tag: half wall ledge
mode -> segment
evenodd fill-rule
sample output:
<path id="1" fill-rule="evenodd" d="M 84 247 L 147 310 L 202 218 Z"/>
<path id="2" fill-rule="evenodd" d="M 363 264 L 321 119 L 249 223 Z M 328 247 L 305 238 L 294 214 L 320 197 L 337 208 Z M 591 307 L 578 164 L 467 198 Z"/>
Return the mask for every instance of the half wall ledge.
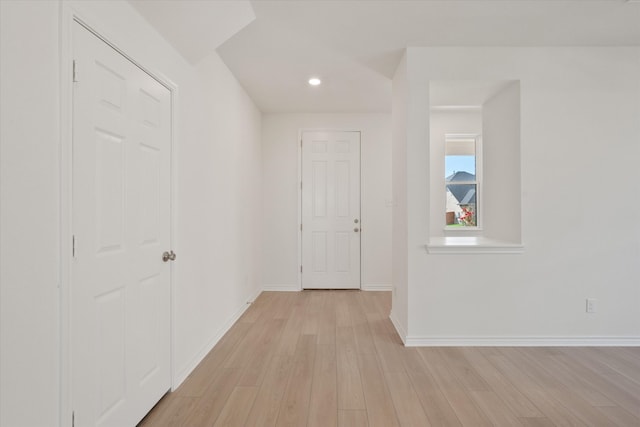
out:
<path id="1" fill-rule="evenodd" d="M 445 237 L 432 237 L 426 247 L 428 254 L 522 254 L 524 251 L 524 245 L 520 243 L 502 241 L 480 236 L 449 236 Z"/>

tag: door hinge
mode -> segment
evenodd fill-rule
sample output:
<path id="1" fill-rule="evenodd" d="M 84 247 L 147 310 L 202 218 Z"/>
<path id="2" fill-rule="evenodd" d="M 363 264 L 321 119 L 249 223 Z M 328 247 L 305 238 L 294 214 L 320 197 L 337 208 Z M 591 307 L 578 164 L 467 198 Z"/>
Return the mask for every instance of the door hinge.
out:
<path id="1" fill-rule="evenodd" d="M 304 230 L 303 229 L 303 225 L 301 223 L 300 225 L 300 231 Z"/>
<path id="2" fill-rule="evenodd" d="M 303 140 L 301 138 L 300 143 L 301 148 L 303 144 Z"/>
<path id="3" fill-rule="evenodd" d="M 304 189 L 303 188 L 303 184 L 301 180 L 300 185 L 300 190 Z"/>
<path id="4" fill-rule="evenodd" d="M 72 257 L 75 258 L 76 254 L 76 239 L 74 234 L 72 237 Z"/>
<path id="5" fill-rule="evenodd" d="M 75 427 L 75 411 L 73 411 L 72 414 L 72 427 Z"/>
<path id="6" fill-rule="evenodd" d="M 301 264 L 300 269 L 300 273 L 304 272 L 303 271 L 303 268 Z"/>
<path id="7" fill-rule="evenodd" d="M 72 64 L 73 72 L 73 82 L 78 82 L 78 68 L 76 60 L 73 60 L 73 66 Z"/>

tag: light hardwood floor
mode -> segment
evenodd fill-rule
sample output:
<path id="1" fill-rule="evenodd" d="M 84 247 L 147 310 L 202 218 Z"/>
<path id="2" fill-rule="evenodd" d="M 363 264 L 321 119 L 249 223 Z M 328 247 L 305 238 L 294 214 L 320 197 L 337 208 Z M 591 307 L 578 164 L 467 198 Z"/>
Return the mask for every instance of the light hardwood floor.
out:
<path id="1" fill-rule="evenodd" d="M 404 348 L 389 319 L 391 293 L 348 291 L 306 291 L 297 293 L 264 292 L 176 391 L 165 396 L 140 424 L 145 427 L 254 426 L 381 426 L 640 426 L 640 348 L 522 348 L 456 347 Z"/>

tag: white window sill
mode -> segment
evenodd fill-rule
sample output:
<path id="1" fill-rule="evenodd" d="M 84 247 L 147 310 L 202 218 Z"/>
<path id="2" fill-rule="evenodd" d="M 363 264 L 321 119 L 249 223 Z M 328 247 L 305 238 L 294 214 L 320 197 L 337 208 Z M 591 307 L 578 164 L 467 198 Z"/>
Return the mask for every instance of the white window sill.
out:
<path id="1" fill-rule="evenodd" d="M 429 242 L 426 246 L 428 254 L 478 254 L 482 253 L 489 254 L 515 254 L 524 252 L 524 246 L 519 243 L 500 241 L 484 237 L 470 236 L 457 236 L 453 237 L 450 236 L 446 237 L 441 237 L 431 238 Z"/>
<path id="2" fill-rule="evenodd" d="M 478 226 L 459 226 L 457 227 L 445 226 L 445 228 L 443 229 L 445 233 L 451 232 L 455 233 L 464 232 L 474 232 L 483 231 L 482 227 Z"/>

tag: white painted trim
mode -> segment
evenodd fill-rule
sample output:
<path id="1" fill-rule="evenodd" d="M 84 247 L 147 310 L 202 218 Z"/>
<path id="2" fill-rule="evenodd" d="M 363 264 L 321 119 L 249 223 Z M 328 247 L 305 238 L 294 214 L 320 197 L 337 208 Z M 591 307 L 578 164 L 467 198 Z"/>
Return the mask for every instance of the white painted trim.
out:
<path id="1" fill-rule="evenodd" d="M 171 130 L 170 153 L 171 158 L 170 167 L 170 248 L 180 255 L 180 249 L 176 232 L 178 224 L 178 207 L 176 202 L 178 199 L 178 156 L 179 150 L 176 149 L 178 116 L 176 110 L 179 103 L 179 87 L 169 79 L 161 75 L 170 91 L 171 97 Z M 171 262 L 170 269 L 170 323 L 170 354 L 171 360 L 170 364 L 171 386 L 171 391 L 175 391 L 177 387 L 176 378 L 176 326 L 176 268 L 180 268 L 175 264 Z"/>
<path id="2" fill-rule="evenodd" d="M 529 347 L 574 347 L 579 346 L 602 347 L 614 346 L 635 347 L 640 346 L 640 336 L 617 337 L 591 336 L 559 336 L 507 337 L 482 336 L 466 337 L 462 336 L 456 337 L 448 337 L 408 336 L 404 342 L 406 347 L 430 347 L 434 346 L 453 347 L 502 347 L 506 346 Z"/>
<path id="3" fill-rule="evenodd" d="M 187 365 L 181 369 L 176 376 L 174 386 L 174 390 L 178 388 L 215 346 L 220 340 L 239 319 L 251 305 L 250 303 L 260 296 L 263 290 L 259 290 L 255 293 L 246 299 L 247 302 L 237 309 L 235 313 L 224 323 L 222 327 L 218 329 L 214 335 L 193 358 L 189 361 Z"/>
<path id="4" fill-rule="evenodd" d="M 302 276 L 302 272 L 301 272 L 303 256 L 302 245 L 302 232 L 301 228 L 302 222 L 302 178 L 303 174 L 302 167 L 302 154 L 303 156 L 302 147 L 303 129 L 299 129 L 296 144 L 297 144 L 298 180 L 296 184 L 297 188 L 297 196 L 298 222 L 297 227 L 298 249 L 297 253 L 298 257 L 297 284 L 297 290 L 301 291 L 303 289 Z"/>
<path id="5" fill-rule="evenodd" d="M 406 332 L 400 323 L 396 318 L 393 311 L 390 312 L 389 318 L 391 322 L 403 343 L 407 346 L 407 334 Z"/>
<path id="6" fill-rule="evenodd" d="M 482 105 L 442 105 L 440 106 L 431 106 L 429 111 L 436 112 L 448 112 L 452 111 L 457 112 L 482 112 Z"/>
<path id="7" fill-rule="evenodd" d="M 392 291 L 392 284 L 362 284 L 361 286 L 361 290 L 364 291 Z"/>
<path id="8" fill-rule="evenodd" d="M 176 157 L 177 125 L 176 107 L 178 102 L 178 86 L 164 74 L 149 68 L 125 53 L 125 51 L 111 41 L 116 39 L 100 23 L 81 14 L 67 1 L 62 1 L 60 7 L 60 138 L 59 146 L 60 208 L 60 231 L 59 238 L 60 244 L 59 321 L 58 332 L 60 345 L 59 352 L 59 426 L 71 426 L 72 412 L 71 316 L 71 285 L 72 273 L 71 238 L 73 229 L 72 170 L 73 100 L 73 83 L 71 78 L 73 54 L 73 26 L 76 21 L 169 90 L 171 94 L 171 132 L 170 151 L 171 155 L 170 176 L 171 187 L 170 194 L 170 242 L 172 247 L 176 244 L 177 208 L 175 201 L 177 197 L 177 161 Z M 170 318 L 170 372 L 173 390 L 177 389 L 175 359 L 175 273 L 172 265 L 170 272 L 171 313 Z"/>
<path id="9" fill-rule="evenodd" d="M 263 285 L 263 291 L 282 292 L 300 292 L 301 290 L 299 286 L 300 285 L 284 285 L 270 284 L 268 285 Z"/>
<path id="10" fill-rule="evenodd" d="M 426 246 L 426 249 L 429 254 L 520 254 L 524 252 L 524 245 L 520 243 L 503 242 L 480 236 L 446 236 L 448 237 L 431 238 L 429 242 Z"/>

